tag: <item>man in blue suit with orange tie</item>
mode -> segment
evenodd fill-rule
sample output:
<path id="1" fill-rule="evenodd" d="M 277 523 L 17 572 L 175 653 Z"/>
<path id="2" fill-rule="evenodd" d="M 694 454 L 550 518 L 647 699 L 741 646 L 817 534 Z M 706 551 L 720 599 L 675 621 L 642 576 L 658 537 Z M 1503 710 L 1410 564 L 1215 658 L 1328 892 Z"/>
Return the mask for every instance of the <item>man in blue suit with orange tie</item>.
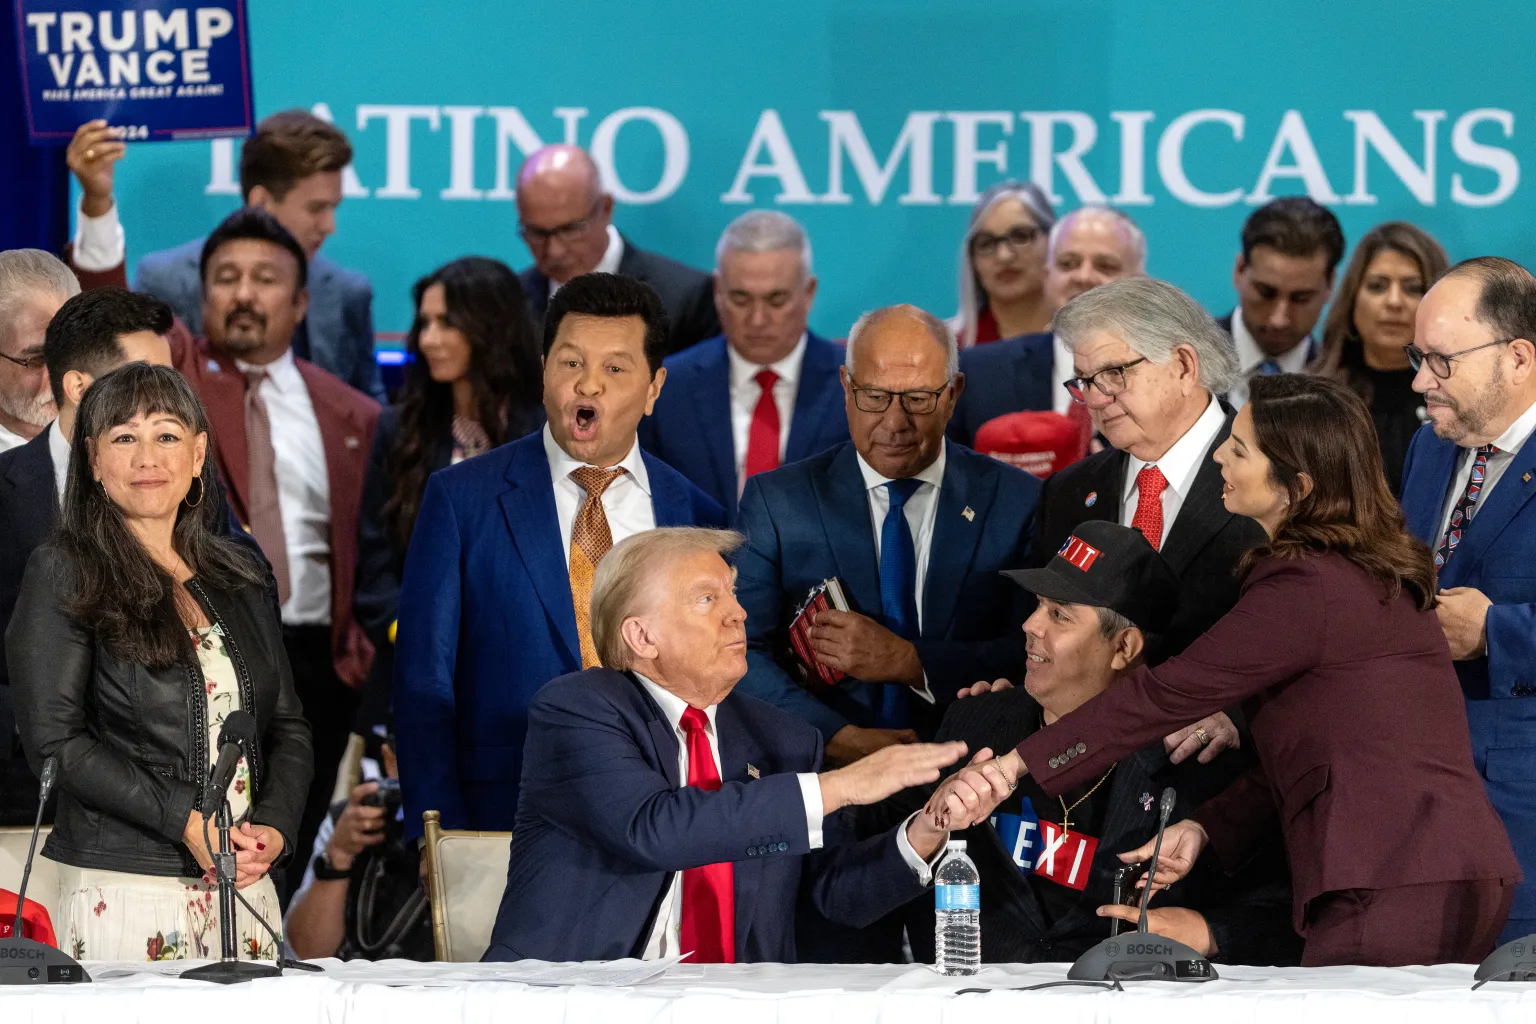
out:
<path id="1" fill-rule="evenodd" d="M 659 460 L 638 450 L 634 429 L 663 388 L 667 322 L 659 301 L 649 285 L 616 275 L 596 273 L 573 278 L 552 299 L 544 327 L 544 431 L 434 474 L 428 482 L 403 574 L 397 635 L 394 706 L 407 835 L 421 835 L 423 810 L 439 810 L 444 827 L 508 831 L 515 813 L 527 711 L 534 693 L 551 678 L 598 664 L 588 616 L 595 567 L 615 542 L 657 526 L 724 525 L 720 506 Z"/>
<path id="2" fill-rule="evenodd" d="M 1417 311 L 1415 344 L 1407 349 L 1416 374 L 1413 387 L 1424 395 L 1431 422 L 1415 436 L 1405 464 L 1402 502 L 1410 530 L 1434 550 L 1440 591 L 1437 614 L 1454 658 L 1466 702 L 1474 755 L 1492 803 L 1502 818 L 1526 878 L 1515 895 L 1501 943 L 1536 933 L 1536 724 L 1536 499 L 1536 338 L 1536 277 L 1511 260 L 1484 256 L 1454 266 L 1425 296 Z"/>
<path id="3" fill-rule="evenodd" d="M 666 461 L 720 503 L 734 521 L 744 480 L 760 472 L 803 459 L 849 439 L 838 377 L 843 348 L 808 331 L 807 322 L 817 287 L 809 241 L 801 225 L 779 211 L 753 210 L 729 224 L 717 246 L 714 295 L 723 333 L 668 358 L 664 364 L 671 382 L 639 429 L 642 447 Z"/>
<path id="4" fill-rule="evenodd" d="M 748 542 L 738 558 L 740 599 L 747 612 L 750 668 L 741 689 L 808 721 L 822 732 L 830 761 L 846 762 L 931 729 L 961 687 L 1017 673 L 1025 657 L 1021 627 L 1033 602 L 998 573 L 1025 564 L 1040 481 L 1023 472 L 944 440 L 945 427 L 966 380 L 957 370 L 955 343 L 940 320 L 912 306 L 894 306 L 865 315 L 850 334 L 842 380 L 852 441 L 809 459 L 753 478 L 747 482 L 737 523 Z M 810 587 L 837 576 L 852 610 L 819 612 L 810 637 L 817 659 L 851 678 L 813 693 L 796 682 L 787 628 Z"/>

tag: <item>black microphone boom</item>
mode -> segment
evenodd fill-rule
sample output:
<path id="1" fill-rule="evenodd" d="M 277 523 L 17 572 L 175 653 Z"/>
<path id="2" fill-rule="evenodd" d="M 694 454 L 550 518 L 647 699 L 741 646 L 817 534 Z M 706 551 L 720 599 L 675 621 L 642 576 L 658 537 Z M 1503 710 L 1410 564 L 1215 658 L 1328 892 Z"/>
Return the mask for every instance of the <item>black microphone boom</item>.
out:
<path id="1" fill-rule="evenodd" d="M 245 710 L 234 710 L 226 717 L 221 727 L 217 742 L 219 749 L 217 760 L 200 801 L 199 810 L 204 818 L 210 818 L 216 813 L 225 796 L 237 770 L 239 758 L 252 754 L 255 745 L 256 725 L 254 718 Z"/>
<path id="2" fill-rule="evenodd" d="M 24 937 L 23 920 L 24 900 L 39 835 L 43 810 L 57 777 L 57 759 L 51 756 L 45 759 L 40 776 L 39 800 L 28 853 L 24 866 L 10 937 L 0 939 L 0 985 L 12 985 L 83 982 L 92 980 L 79 963 L 55 947 Z"/>
<path id="3" fill-rule="evenodd" d="M 1144 934 L 1148 932 L 1147 913 L 1149 900 L 1153 890 L 1152 882 L 1157 870 L 1163 836 L 1176 802 L 1176 791 L 1171 787 L 1167 787 L 1161 795 L 1159 810 L 1159 826 L 1153 853 L 1148 869 L 1139 910 L 1138 932 Z"/>

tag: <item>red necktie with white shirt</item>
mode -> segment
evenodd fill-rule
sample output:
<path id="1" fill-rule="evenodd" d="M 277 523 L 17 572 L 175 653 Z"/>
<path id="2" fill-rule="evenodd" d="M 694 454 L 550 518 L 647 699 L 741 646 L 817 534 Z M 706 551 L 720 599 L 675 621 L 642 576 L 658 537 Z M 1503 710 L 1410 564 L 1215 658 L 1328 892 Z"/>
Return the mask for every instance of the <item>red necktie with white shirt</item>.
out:
<path id="1" fill-rule="evenodd" d="M 685 870 L 683 874 L 680 922 L 680 950 L 692 952 L 690 963 L 734 963 L 734 868 L 732 862 L 722 862 Z M 709 791 L 718 791 L 722 782 L 707 735 L 707 717 L 704 711 L 689 706 L 680 720 L 688 746 L 688 784 Z"/>
<path id="2" fill-rule="evenodd" d="M 757 473 L 777 468 L 780 462 L 780 417 L 773 393 L 778 376 L 774 371 L 765 368 L 757 373 L 754 378 L 761 388 L 760 397 L 754 409 L 751 421 L 745 463 L 745 476 L 749 478 Z"/>
<path id="3" fill-rule="evenodd" d="M 1137 507 L 1130 526 L 1142 532 L 1155 550 L 1160 549 L 1164 524 L 1161 496 L 1167 485 L 1167 480 L 1156 465 L 1144 467 L 1137 475 L 1138 498 Z"/>

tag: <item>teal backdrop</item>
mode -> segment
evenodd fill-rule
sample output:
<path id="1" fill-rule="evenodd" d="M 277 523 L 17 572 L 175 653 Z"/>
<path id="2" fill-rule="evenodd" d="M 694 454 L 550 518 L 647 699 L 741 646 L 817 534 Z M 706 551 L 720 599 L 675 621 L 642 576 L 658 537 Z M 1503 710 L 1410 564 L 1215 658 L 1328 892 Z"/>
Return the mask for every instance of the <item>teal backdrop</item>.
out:
<path id="1" fill-rule="evenodd" d="M 320 110 L 349 132 L 357 157 L 327 256 L 372 277 L 380 338 L 388 344 L 410 325 L 409 284 L 453 256 L 476 253 L 527 266 L 508 183 L 527 147 L 570 138 L 595 150 L 620 199 L 615 222 L 637 244 L 707 268 L 722 226 L 751 205 L 783 208 L 810 229 L 821 286 L 812 327 L 840 337 L 863 310 L 895 301 L 915 302 L 944 317 L 955 311 L 958 241 L 975 194 L 1004 176 L 1033 177 L 1070 208 L 1093 199 L 1122 205 L 1148 233 L 1151 273 L 1178 283 L 1218 314 L 1233 304 L 1230 275 L 1241 220 L 1265 197 L 1305 191 L 1336 209 L 1351 241 L 1380 220 L 1410 219 L 1436 234 L 1454 258 L 1491 252 L 1536 262 L 1536 219 L 1522 171 L 1532 160 L 1536 5 L 1523 0 L 1454 4 L 1421 0 L 1292 0 L 1279 6 L 1196 0 L 993 0 L 839 0 L 588 2 L 547 3 L 259 0 L 249 10 L 257 115 L 295 106 Z M 233 142 L 133 144 L 117 175 L 131 258 L 202 234 L 237 205 Z"/>

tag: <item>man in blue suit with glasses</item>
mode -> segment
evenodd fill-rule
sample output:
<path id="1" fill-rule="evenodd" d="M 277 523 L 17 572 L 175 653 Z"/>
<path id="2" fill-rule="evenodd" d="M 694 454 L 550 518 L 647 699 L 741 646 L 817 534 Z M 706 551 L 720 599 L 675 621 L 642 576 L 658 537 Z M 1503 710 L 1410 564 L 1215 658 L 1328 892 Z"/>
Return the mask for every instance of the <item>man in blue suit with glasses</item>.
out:
<path id="1" fill-rule="evenodd" d="M 1405 462 L 1402 504 L 1411 531 L 1434 550 L 1440 590 L 1437 614 L 1454 658 L 1466 703 L 1475 759 L 1493 805 L 1501 815 L 1527 880 L 1517 888 L 1501 943 L 1536 933 L 1536 712 L 1536 499 L 1536 446 L 1529 442 L 1536 427 L 1536 277 L 1512 260 L 1482 256 L 1456 265 L 1426 294 L 1417 311 L 1415 344 L 1408 348 L 1416 390 L 1424 395 L 1430 421 L 1415 437 Z"/>

